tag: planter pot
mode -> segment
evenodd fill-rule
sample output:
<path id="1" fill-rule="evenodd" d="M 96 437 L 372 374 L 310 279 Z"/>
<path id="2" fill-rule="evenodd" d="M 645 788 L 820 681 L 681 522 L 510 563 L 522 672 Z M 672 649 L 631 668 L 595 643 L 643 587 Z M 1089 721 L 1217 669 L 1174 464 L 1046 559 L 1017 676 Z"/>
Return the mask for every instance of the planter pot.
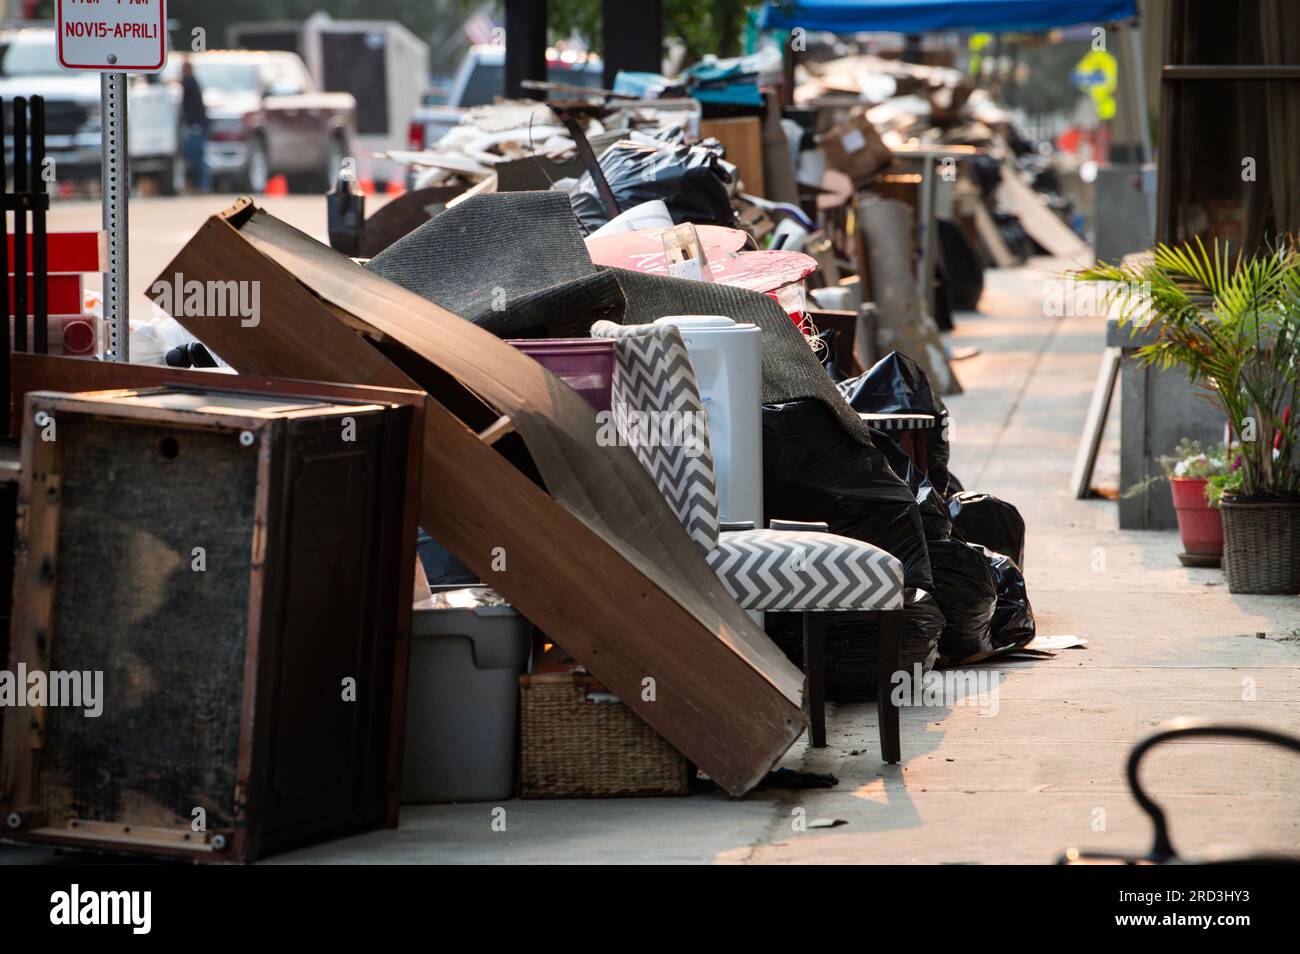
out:
<path id="1" fill-rule="evenodd" d="M 1224 497 L 1221 506 L 1224 543 L 1223 564 L 1230 592 L 1245 594 L 1300 594 L 1300 502 L 1249 501 Z"/>
<path id="2" fill-rule="evenodd" d="M 1222 555 L 1224 543 L 1222 522 L 1219 511 L 1209 506 L 1205 494 L 1207 480 L 1175 477 L 1170 479 L 1171 495 L 1185 552 L 1180 558 L 1189 565 L 1217 566 Z"/>

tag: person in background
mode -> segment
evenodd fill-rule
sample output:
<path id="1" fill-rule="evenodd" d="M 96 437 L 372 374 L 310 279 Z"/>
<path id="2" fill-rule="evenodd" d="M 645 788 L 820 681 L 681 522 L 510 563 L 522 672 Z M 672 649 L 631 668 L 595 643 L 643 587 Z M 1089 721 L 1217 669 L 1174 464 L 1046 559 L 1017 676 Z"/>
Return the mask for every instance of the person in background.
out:
<path id="1" fill-rule="evenodd" d="M 203 100 L 202 90 L 193 72 L 192 65 L 187 61 L 182 64 L 182 117 L 185 129 L 184 148 L 187 182 L 198 191 L 205 193 L 211 190 L 211 177 L 206 155 L 206 149 L 210 123 Z"/>

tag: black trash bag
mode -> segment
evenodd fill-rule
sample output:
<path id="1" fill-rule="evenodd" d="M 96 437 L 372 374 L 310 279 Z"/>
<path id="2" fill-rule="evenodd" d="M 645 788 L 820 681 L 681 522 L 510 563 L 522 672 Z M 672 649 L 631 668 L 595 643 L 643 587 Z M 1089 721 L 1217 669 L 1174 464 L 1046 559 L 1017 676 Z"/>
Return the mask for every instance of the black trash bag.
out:
<path id="1" fill-rule="evenodd" d="M 664 200 L 675 224 L 686 222 L 734 227 L 737 220 L 725 185 L 731 180 L 722 165 L 719 150 L 706 147 L 667 143 L 656 147 L 621 141 L 610 146 L 599 158 L 599 165 L 622 212 L 644 202 L 659 199 Z M 575 213 L 588 233 L 609 222 L 610 215 L 589 172 L 584 172 L 570 198 Z"/>
<path id="2" fill-rule="evenodd" d="M 934 595 L 946 622 L 939 643 L 941 657 L 948 662 L 959 661 L 978 653 L 990 652 L 994 647 L 991 629 L 997 598 L 996 580 L 988 561 L 980 549 L 954 538 L 930 541 L 928 545 L 935 584 Z"/>
<path id="3" fill-rule="evenodd" d="M 925 373 L 914 360 L 897 352 L 890 352 L 862 375 L 836 384 L 842 395 L 855 410 L 866 413 L 915 413 L 932 414 L 938 417 L 937 424 L 920 432 L 926 453 L 927 476 L 937 492 L 944 498 L 961 487 L 947 469 L 950 456 L 947 410 L 942 400 L 932 389 Z"/>
<path id="4" fill-rule="evenodd" d="M 828 701 L 840 703 L 868 702 L 876 699 L 878 646 L 875 623 L 849 613 L 832 613 L 824 613 L 825 643 L 825 693 Z M 933 596 L 929 592 L 908 587 L 904 592 L 905 601 L 899 632 L 899 670 L 911 673 L 919 663 L 923 672 L 929 671 L 938 659 L 938 646 L 945 619 Z M 768 634 L 795 664 L 803 667 L 802 615 L 795 613 L 767 613 L 765 620 Z"/>
<path id="5" fill-rule="evenodd" d="M 842 427 L 827 407 L 812 399 L 763 406 L 763 455 L 764 511 L 768 519 L 826 522 L 832 533 L 868 542 L 892 554 L 902 562 L 906 586 L 933 590 L 921 513 L 910 488 L 891 470 L 883 453 L 854 439 Z"/>
<path id="6" fill-rule="evenodd" d="M 839 331 L 835 329 L 825 329 L 817 332 L 815 338 L 822 343 L 815 350 L 821 364 L 831 381 L 837 384 L 845 379 L 845 375 L 836 367 L 834 359 Z"/>
<path id="7" fill-rule="evenodd" d="M 1021 570 L 1009 556 L 992 551 L 985 547 L 973 545 L 983 553 L 994 576 L 997 591 L 996 606 L 992 622 L 992 642 L 995 648 L 1003 648 L 1009 646 L 1022 646 L 1034 638 L 1036 629 L 1034 616 Z"/>
<path id="8" fill-rule="evenodd" d="M 942 268 L 951 309 L 967 311 L 975 310 L 984 288 L 983 267 L 976 252 L 960 228 L 949 219 L 939 218 L 936 222 Z"/>
<path id="9" fill-rule="evenodd" d="M 839 384 L 839 389 L 846 400 L 856 411 L 867 413 L 916 413 L 942 415 L 947 411 L 941 399 L 932 389 L 927 375 L 913 359 L 894 351 L 884 356 L 863 374 Z"/>
<path id="10" fill-rule="evenodd" d="M 955 534 L 969 543 L 981 545 L 997 553 L 1006 554 L 1023 570 L 1024 555 L 1025 523 L 1016 507 L 990 494 L 962 491 L 949 497 L 948 508 Z"/>
<path id="11" fill-rule="evenodd" d="M 920 511 L 924 533 L 927 542 L 933 539 L 946 539 L 951 536 L 952 526 L 948 505 L 929 480 L 912 461 L 889 433 L 870 428 L 872 442 L 885 456 L 891 468 L 912 490 Z"/>
<path id="12" fill-rule="evenodd" d="M 933 486 L 945 499 L 956 493 L 961 492 L 963 488 L 959 480 L 949 470 L 950 453 L 949 432 L 949 422 L 945 412 L 938 425 L 923 431 L 921 438 L 925 446 L 927 476 Z"/>

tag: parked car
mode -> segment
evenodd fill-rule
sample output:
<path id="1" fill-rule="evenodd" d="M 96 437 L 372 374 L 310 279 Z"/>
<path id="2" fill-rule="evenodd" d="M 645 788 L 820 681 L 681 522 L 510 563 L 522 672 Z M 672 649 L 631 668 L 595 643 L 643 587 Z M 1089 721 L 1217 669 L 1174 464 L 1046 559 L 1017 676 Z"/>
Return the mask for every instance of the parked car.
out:
<path id="1" fill-rule="evenodd" d="M 94 180 L 100 178 L 101 150 L 100 83 L 98 74 L 66 72 L 58 66 L 56 55 L 56 34 L 52 28 L 40 27 L 7 32 L 0 67 L 0 95 L 8 105 L 13 97 L 41 95 L 45 100 L 46 156 L 54 160 L 57 181 Z M 156 177 L 161 193 L 174 194 L 183 187 L 184 165 L 180 157 L 179 90 L 152 74 L 128 77 L 128 124 L 127 152 L 132 177 Z M 12 160 L 12 136 L 5 140 L 6 155 Z"/>
<path id="2" fill-rule="evenodd" d="M 425 95 L 423 104 L 412 115 L 408 131 L 408 149 L 417 151 L 432 147 L 447 132 L 458 123 L 467 108 L 491 103 L 505 93 L 504 49 L 500 46 L 476 45 L 467 51 L 450 85 L 450 91 L 443 103 L 430 102 L 437 97 Z M 603 81 L 603 65 L 599 56 L 547 49 L 547 77 L 549 82 L 594 89 L 601 88 Z M 417 170 L 411 167 L 407 175 L 409 186 Z"/>
<path id="3" fill-rule="evenodd" d="M 284 173 L 292 188 L 326 191 L 336 177 L 344 158 L 349 156 L 355 133 L 356 103 L 352 94 L 320 92 L 298 54 L 275 51 L 211 51 L 172 55 L 165 75 L 179 82 L 182 62 L 191 62 L 211 124 L 206 155 L 215 185 L 233 185 L 238 191 L 263 192 L 271 176 Z"/>
<path id="4" fill-rule="evenodd" d="M 357 102 L 356 133 L 351 145 L 358 180 L 370 180 L 381 191 L 393 180 L 401 178 L 404 166 L 377 156 L 405 147 L 409 118 L 420 102 L 421 85 L 429 70 L 429 45 L 392 19 L 333 19 L 327 12 L 319 10 L 301 21 L 263 21 L 232 23 L 226 28 L 230 48 L 261 50 L 288 50 L 300 55 L 319 89 L 353 94 Z"/>

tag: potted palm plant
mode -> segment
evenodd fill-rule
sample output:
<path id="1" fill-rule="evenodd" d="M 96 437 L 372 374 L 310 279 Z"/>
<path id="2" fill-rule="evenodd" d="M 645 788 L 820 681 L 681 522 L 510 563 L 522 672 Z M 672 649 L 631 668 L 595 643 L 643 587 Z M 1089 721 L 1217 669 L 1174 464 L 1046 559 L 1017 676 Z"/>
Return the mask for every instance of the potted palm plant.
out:
<path id="1" fill-rule="evenodd" d="M 1231 472 L 1213 479 L 1211 491 L 1219 500 L 1224 537 L 1223 563 L 1231 593 L 1300 593 L 1300 471 L 1296 458 L 1297 429 L 1295 413 L 1300 356 L 1300 252 L 1289 238 L 1255 254 L 1232 256 L 1216 242 L 1210 251 L 1199 241 L 1176 247 L 1158 245 L 1153 254 L 1118 265 L 1101 264 L 1078 273 L 1078 278 L 1107 282 L 1102 300 L 1119 304 L 1119 321 L 1147 329 L 1154 340 L 1137 351 L 1138 360 L 1166 369 L 1178 365 L 1186 371 L 1191 381 L 1218 401 L 1228 421 L 1238 453 Z"/>

